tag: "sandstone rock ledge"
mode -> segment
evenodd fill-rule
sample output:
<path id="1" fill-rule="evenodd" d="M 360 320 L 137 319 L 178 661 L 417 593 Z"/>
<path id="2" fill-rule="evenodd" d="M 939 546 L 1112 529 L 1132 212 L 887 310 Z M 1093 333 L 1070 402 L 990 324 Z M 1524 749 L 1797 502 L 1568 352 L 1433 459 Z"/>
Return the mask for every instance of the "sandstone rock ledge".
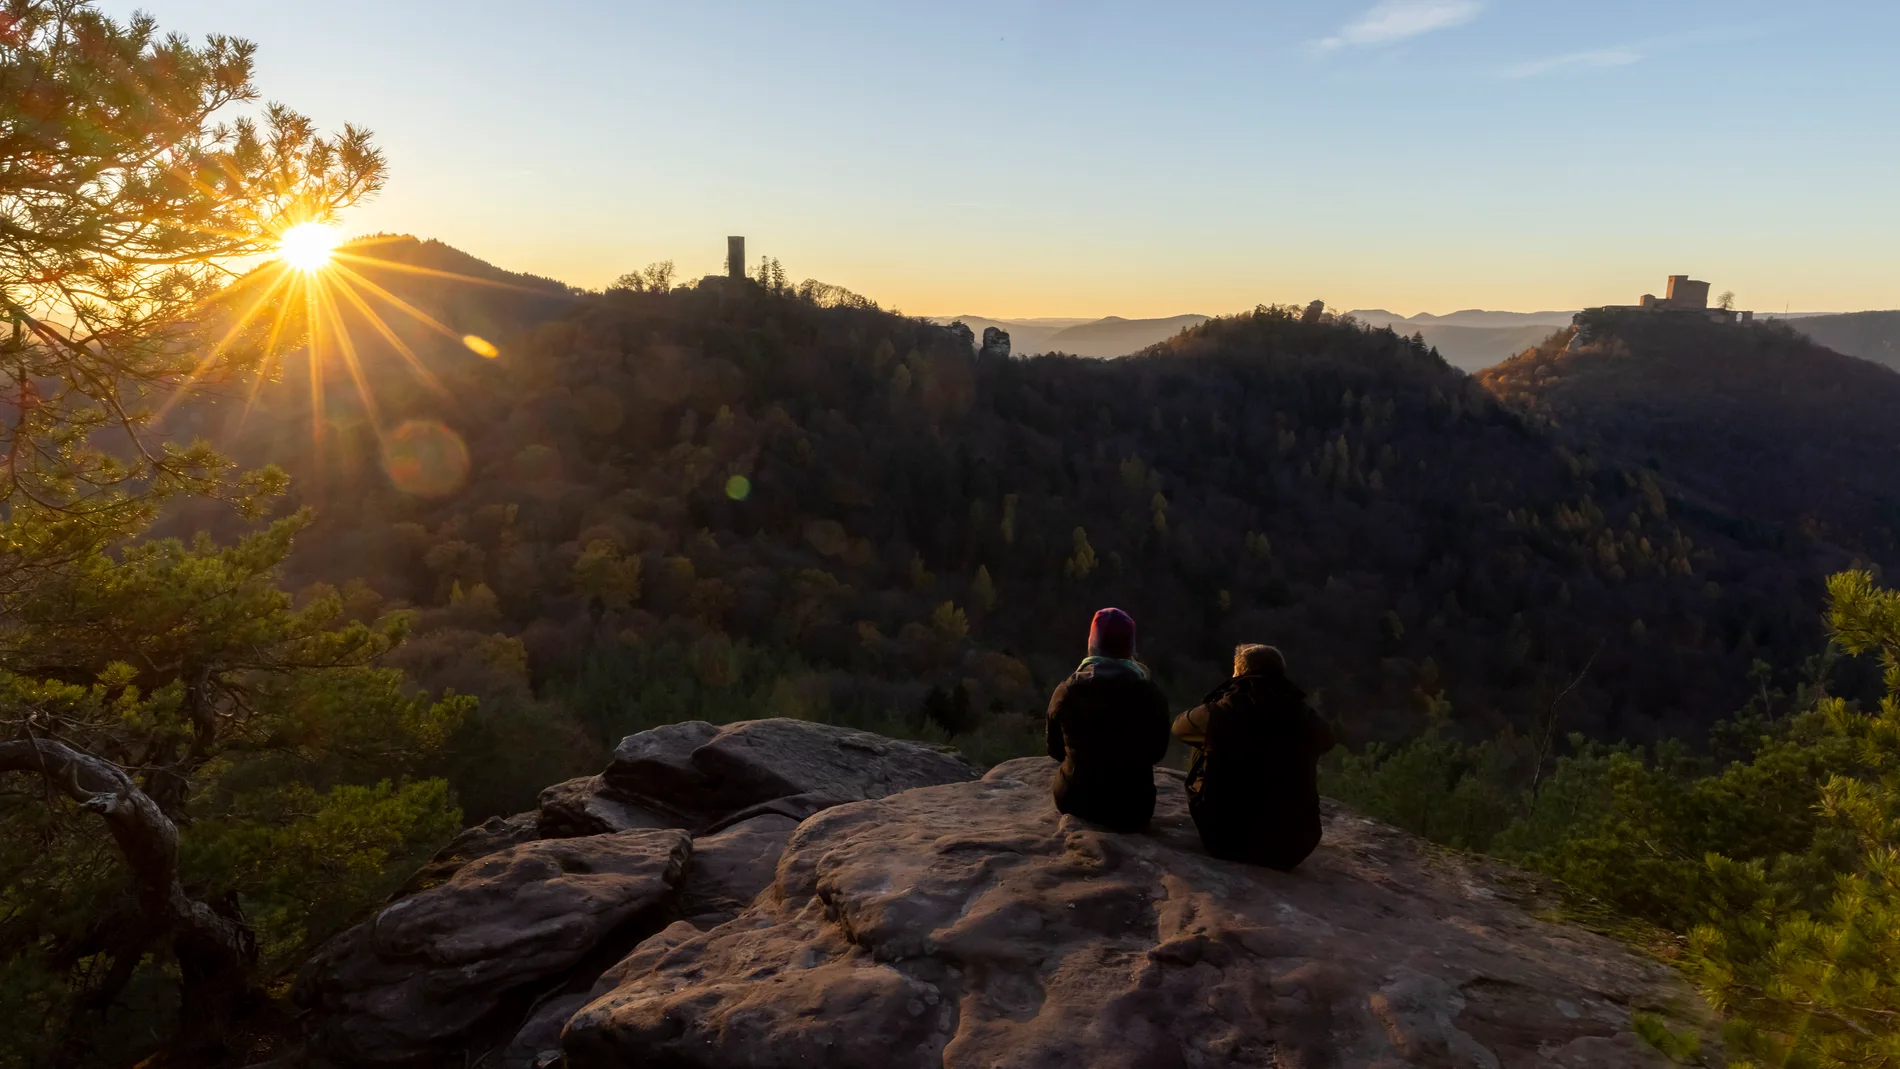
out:
<path id="1" fill-rule="evenodd" d="M 1054 812 L 1048 790 L 1051 761 L 1027 758 L 999 766 L 979 781 L 924 787 L 826 810 L 800 824 L 784 848 L 773 883 L 735 918 L 704 931 L 677 923 L 607 973 L 561 1035 L 568 1064 L 578 1069 L 617 1067 L 1081 1067 L 1453 1067 L 1604 1069 L 1668 1064 L 1631 1031 L 1632 1011 L 1659 1012 L 1679 1027 L 1704 1025 L 1707 1010 L 1670 970 L 1601 936 L 1531 917 L 1502 869 L 1439 852 L 1399 831 L 1333 808 L 1322 847 L 1297 873 L 1284 874 L 1213 860 L 1201 852 L 1178 781 L 1160 777 L 1161 801 L 1150 833 L 1120 836 Z"/>
<path id="2" fill-rule="evenodd" d="M 559 1032 L 574 1010 L 617 984 L 659 950 L 732 918 L 773 882 L 782 849 L 799 822 L 828 807 L 920 787 L 976 779 L 980 770 L 939 748 L 824 724 L 771 718 L 717 727 L 700 721 L 666 725 L 625 738 L 606 771 L 546 788 L 537 810 L 466 829 L 425 865 L 374 916 L 327 942 L 304 964 L 292 992 L 308 1045 L 299 1064 L 315 1066 L 403 1066 L 418 1069 L 479 1064 L 488 1069 L 533 1069 L 560 1061 Z"/>

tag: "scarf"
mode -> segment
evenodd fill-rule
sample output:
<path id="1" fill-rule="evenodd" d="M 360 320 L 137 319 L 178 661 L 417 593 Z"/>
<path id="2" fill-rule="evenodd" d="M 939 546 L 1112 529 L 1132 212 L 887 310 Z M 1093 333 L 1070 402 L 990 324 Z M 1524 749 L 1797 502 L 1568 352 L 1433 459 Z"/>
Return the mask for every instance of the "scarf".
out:
<path id="1" fill-rule="evenodd" d="M 1089 668 L 1110 665 L 1120 666 L 1132 672 L 1140 678 L 1145 680 L 1149 678 L 1149 674 L 1146 668 L 1138 662 L 1131 659 L 1113 658 L 1100 655 L 1090 655 L 1081 662 L 1076 670 L 1078 673 Z"/>

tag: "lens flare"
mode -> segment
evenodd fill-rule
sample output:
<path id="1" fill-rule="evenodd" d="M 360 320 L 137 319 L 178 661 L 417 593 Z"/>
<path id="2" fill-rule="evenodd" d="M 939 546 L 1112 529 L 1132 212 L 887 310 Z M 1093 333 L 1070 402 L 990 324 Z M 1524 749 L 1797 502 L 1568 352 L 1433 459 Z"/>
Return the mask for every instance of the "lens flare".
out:
<path id="1" fill-rule="evenodd" d="M 749 479 L 742 475 L 734 475 L 728 479 L 725 485 L 725 492 L 729 499 L 736 501 L 745 501 L 749 496 L 752 488 Z"/>
<path id="2" fill-rule="evenodd" d="M 440 422 L 429 420 L 410 420 L 401 424 L 383 441 L 383 465 L 388 477 L 399 491 L 421 497 L 442 497 L 459 490 L 468 476 L 470 460 L 466 445 L 457 433 Z"/>
<path id="3" fill-rule="evenodd" d="M 330 224 L 309 220 L 277 232 L 272 256 L 214 298 L 231 321 L 223 337 L 207 349 L 166 405 L 182 400 L 250 328 L 267 335 L 268 364 L 254 377 L 241 420 L 259 403 L 265 383 L 275 381 L 293 356 L 307 364 L 312 447 L 320 457 L 327 440 L 341 435 L 327 426 L 325 411 L 332 392 L 331 376 L 343 371 L 354 386 L 365 422 L 378 429 L 399 422 L 400 416 L 385 422 L 379 414 L 387 409 L 373 393 L 374 362 L 385 357 L 380 348 L 361 348 L 358 328 L 365 326 L 402 360 L 422 386 L 446 401 L 450 395 L 436 374 L 385 317 L 389 309 L 489 360 L 501 356 L 499 348 L 485 338 L 457 331 L 376 281 L 398 275 L 527 293 L 539 292 L 510 284 L 409 263 L 374 253 L 375 246 L 415 241 L 411 238 L 373 237 L 341 244 L 341 234 Z M 469 459 L 466 445 L 446 426 L 422 419 L 379 433 L 382 466 L 398 488 L 424 497 L 452 493 L 467 478 Z M 617 409 L 600 406 L 597 423 L 611 431 L 622 415 Z M 305 340 L 296 354 L 298 336 Z"/>
<path id="4" fill-rule="evenodd" d="M 341 238 L 335 228 L 323 223 L 309 222 L 290 227 L 279 236 L 277 246 L 279 258 L 293 268 L 308 273 L 313 273 L 329 265 Z"/>

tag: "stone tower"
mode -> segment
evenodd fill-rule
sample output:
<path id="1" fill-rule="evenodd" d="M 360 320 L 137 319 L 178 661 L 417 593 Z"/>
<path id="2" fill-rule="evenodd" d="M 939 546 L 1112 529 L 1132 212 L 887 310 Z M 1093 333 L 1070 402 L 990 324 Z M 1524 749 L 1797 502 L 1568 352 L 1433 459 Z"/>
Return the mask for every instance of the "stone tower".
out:
<path id="1" fill-rule="evenodd" d="M 1694 280 L 1685 275 L 1673 275 L 1668 278 L 1667 299 L 1672 307 L 1685 310 L 1702 310 L 1708 307 L 1710 284 L 1705 281 Z"/>
<path id="2" fill-rule="evenodd" d="M 733 279 L 743 279 L 745 275 L 745 238 L 741 236 L 728 236 L 728 276 Z"/>

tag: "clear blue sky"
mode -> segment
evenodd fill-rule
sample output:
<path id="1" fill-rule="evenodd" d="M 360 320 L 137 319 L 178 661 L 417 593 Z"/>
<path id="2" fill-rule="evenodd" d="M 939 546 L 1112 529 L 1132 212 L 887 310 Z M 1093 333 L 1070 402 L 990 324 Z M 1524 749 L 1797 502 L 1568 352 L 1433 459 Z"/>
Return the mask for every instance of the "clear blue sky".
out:
<path id="1" fill-rule="evenodd" d="M 718 269 L 728 233 L 781 260 L 793 278 L 820 277 L 917 314 L 1060 315 L 1219 313 L 1279 300 L 1438 313 L 1468 306 L 1528 310 L 1630 300 L 1684 271 L 1736 292 L 1744 308 L 1832 310 L 1900 307 L 1900 3 L 1889 0 L 1442 0 L 1118 3 L 1014 2 L 491 2 L 147 0 L 164 29 L 238 34 L 258 42 L 260 88 L 332 127 L 346 120 L 372 127 L 391 161 L 390 188 L 344 227 L 434 236 L 498 264 L 596 287 L 647 261 L 674 259 L 690 275 Z"/>

